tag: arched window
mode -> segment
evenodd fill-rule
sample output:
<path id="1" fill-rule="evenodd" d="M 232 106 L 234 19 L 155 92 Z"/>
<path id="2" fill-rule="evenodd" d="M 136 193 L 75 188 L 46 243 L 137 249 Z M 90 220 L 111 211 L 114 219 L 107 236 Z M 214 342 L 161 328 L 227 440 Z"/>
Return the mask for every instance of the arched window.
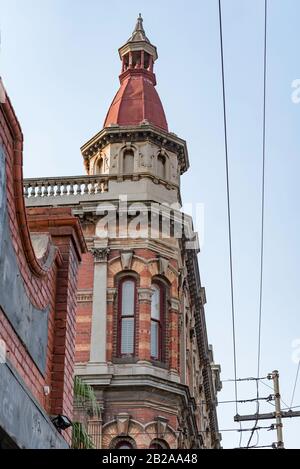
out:
<path id="1" fill-rule="evenodd" d="M 128 441 L 120 440 L 117 444 L 115 448 L 118 449 L 133 449 L 133 445 L 129 442 Z"/>
<path id="2" fill-rule="evenodd" d="M 162 179 L 166 179 L 166 159 L 164 155 L 159 154 L 157 160 L 157 176 Z"/>
<path id="3" fill-rule="evenodd" d="M 103 174 L 104 170 L 104 161 L 102 157 L 98 159 L 96 163 L 95 168 L 94 174 Z"/>
<path id="4" fill-rule="evenodd" d="M 121 280 L 119 290 L 119 313 L 118 336 L 118 353 L 120 356 L 127 355 L 134 355 L 135 331 L 135 323 L 136 301 L 136 280 L 131 277 L 127 277 Z"/>
<path id="5" fill-rule="evenodd" d="M 169 446 L 167 442 L 163 440 L 157 439 L 153 439 L 149 447 L 149 449 L 159 449 L 157 450 L 165 449 L 169 449 Z"/>
<path id="6" fill-rule="evenodd" d="M 125 150 L 123 157 L 123 173 L 126 174 L 132 174 L 134 171 L 134 154 L 132 150 Z"/>
<path id="7" fill-rule="evenodd" d="M 126 437 L 122 436 L 124 437 L 117 437 L 112 440 L 110 444 L 110 449 L 135 449 L 136 447 L 136 443 L 134 439 L 130 437 Z"/>
<path id="8" fill-rule="evenodd" d="M 163 348 L 164 331 L 165 309 L 165 303 L 166 299 L 165 286 L 161 283 L 156 282 L 152 284 L 152 289 L 153 291 L 151 301 L 151 358 L 157 360 L 163 361 L 164 357 Z"/>

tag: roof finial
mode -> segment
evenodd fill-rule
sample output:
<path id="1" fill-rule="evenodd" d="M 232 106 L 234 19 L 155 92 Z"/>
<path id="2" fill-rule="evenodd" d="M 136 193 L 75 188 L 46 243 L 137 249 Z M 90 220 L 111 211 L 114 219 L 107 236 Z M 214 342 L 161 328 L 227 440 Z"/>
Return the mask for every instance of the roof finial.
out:
<path id="1" fill-rule="evenodd" d="M 143 19 L 141 13 L 139 13 L 139 15 L 137 19 L 137 23 L 135 29 L 135 31 L 140 31 L 144 32 L 143 23 Z"/>
<path id="2" fill-rule="evenodd" d="M 131 37 L 128 42 L 134 42 L 143 41 L 150 42 L 148 38 L 146 36 L 145 31 L 143 25 L 143 19 L 141 13 L 139 13 L 139 16 L 138 16 L 136 25 Z"/>

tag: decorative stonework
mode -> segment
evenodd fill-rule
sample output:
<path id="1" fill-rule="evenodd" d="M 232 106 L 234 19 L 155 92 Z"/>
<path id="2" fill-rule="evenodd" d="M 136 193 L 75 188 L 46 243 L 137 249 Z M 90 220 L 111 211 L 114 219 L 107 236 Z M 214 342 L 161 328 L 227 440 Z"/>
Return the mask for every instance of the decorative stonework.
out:
<path id="1" fill-rule="evenodd" d="M 125 251 L 121 253 L 121 259 L 122 269 L 125 270 L 130 270 L 132 265 L 133 256 L 134 252 L 131 250 L 129 251 Z"/>
<path id="2" fill-rule="evenodd" d="M 115 288 L 107 288 L 107 302 L 109 303 L 113 303 L 115 300 L 117 292 L 117 289 Z"/>
<path id="3" fill-rule="evenodd" d="M 171 298 L 170 301 L 170 305 L 172 310 L 178 312 L 179 312 L 180 308 L 180 301 L 176 298 Z"/>
<path id="4" fill-rule="evenodd" d="M 87 302 L 91 302 L 93 298 L 93 292 L 91 291 L 79 291 L 77 294 L 77 302 L 80 303 Z"/>
<path id="5" fill-rule="evenodd" d="M 95 263 L 100 263 L 107 262 L 107 258 L 110 250 L 108 249 L 110 248 L 97 248 L 93 247 L 91 250 L 92 254 L 93 254 Z"/>
<path id="6" fill-rule="evenodd" d="M 169 266 L 169 260 L 165 258 L 161 257 L 158 259 L 159 269 L 159 274 L 162 275 L 166 276 Z"/>
<path id="7" fill-rule="evenodd" d="M 164 439 L 165 435 L 167 431 L 168 419 L 167 419 L 163 417 L 159 416 L 155 419 L 156 421 L 156 430 L 157 438 L 160 439 Z"/>
<path id="8" fill-rule="evenodd" d="M 117 427 L 118 435 L 121 436 L 127 436 L 128 434 L 129 427 L 130 421 L 130 415 L 126 413 L 121 413 L 116 416 Z"/>
<path id="9" fill-rule="evenodd" d="M 153 293 L 152 289 L 150 288 L 138 288 L 138 298 L 139 302 L 151 302 L 152 293 Z"/>

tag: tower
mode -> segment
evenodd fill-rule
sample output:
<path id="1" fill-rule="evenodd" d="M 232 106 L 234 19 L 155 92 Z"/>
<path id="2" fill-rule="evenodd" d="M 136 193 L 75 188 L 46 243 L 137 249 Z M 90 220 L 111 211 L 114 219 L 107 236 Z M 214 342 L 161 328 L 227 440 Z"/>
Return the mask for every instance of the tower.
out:
<path id="1" fill-rule="evenodd" d="M 169 130 L 163 106 L 155 88 L 156 82 L 154 66 L 158 57 L 156 48 L 146 36 L 141 15 L 130 38 L 119 50 L 121 62 L 120 87 L 107 113 L 103 128 L 81 148 L 87 176 L 31 180 L 25 182 L 26 205 L 69 205 L 80 219 L 89 251 L 84 257 L 79 276 L 77 313 L 76 374 L 93 387 L 102 410 L 100 416 L 85 415 L 91 437 L 98 448 L 185 448 L 220 447 L 216 411 L 216 393 L 220 388 L 219 367 L 213 363 L 212 351 L 207 342 L 204 308 L 205 302 L 205 291 L 201 284 L 197 259 L 198 245 L 191 218 L 181 213 L 180 177 L 189 167 L 187 143 Z M 84 414 L 84 409 L 77 409 L 77 414 Z"/>

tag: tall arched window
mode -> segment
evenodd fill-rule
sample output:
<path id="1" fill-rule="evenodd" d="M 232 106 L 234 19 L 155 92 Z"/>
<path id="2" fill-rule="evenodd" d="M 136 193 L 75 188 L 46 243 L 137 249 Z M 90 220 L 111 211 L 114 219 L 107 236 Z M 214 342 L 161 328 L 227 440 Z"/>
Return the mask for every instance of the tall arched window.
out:
<path id="1" fill-rule="evenodd" d="M 153 291 L 151 301 L 151 358 L 157 360 L 163 361 L 164 357 L 163 348 L 164 331 L 165 309 L 165 288 L 163 284 L 156 282 L 152 284 L 152 289 Z"/>
<path id="2" fill-rule="evenodd" d="M 95 170 L 94 173 L 97 174 L 103 174 L 104 170 L 104 162 L 102 157 L 98 159 L 95 166 Z"/>
<path id="3" fill-rule="evenodd" d="M 136 279 L 129 277 L 127 277 L 121 280 L 119 290 L 119 313 L 118 336 L 118 352 L 120 356 L 127 355 L 134 355 L 135 331 L 135 323 L 136 301 Z"/>
<path id="4" fill-rule="evenodd" d="M 159 154 L 157 160 L 157 176 L 162 179 L 166 179 L 166 159 L 164 155 Z"/>
<path id="5" fill-rule="evenodd" d="M 123 173 L 126 174 L 132 174 L 134 171 L 134 154 L 132 150 L 126 150 L 124 151 L 123 160 Z"/>

